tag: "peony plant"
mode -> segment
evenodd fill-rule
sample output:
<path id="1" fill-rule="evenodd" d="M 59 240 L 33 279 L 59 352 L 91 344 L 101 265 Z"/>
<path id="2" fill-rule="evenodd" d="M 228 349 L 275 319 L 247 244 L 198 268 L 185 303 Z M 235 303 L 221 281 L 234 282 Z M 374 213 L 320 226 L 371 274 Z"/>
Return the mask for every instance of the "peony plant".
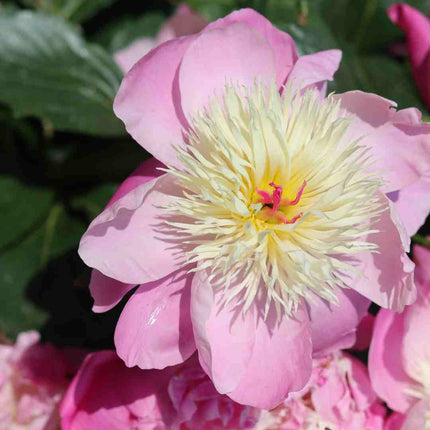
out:
<path id="1" fill-rule="evenodd" d="M 408 188 L 422 179 L 430 167 L 430 125 L 423 123 L 417 109 L 395 110 L 396 104 L 379 96 L 356 91 L 326 97 L 326 81 L 332 79 L 342 56 L 337 49 L 298 57 L 293 39 L 253 10 L 244 8 L 208 25 L 199 33 L 170 40 L 149 52 L 128 72 L 115 99 L 114 110 L 134 139 L 156 158 L 144 163 L 120 188 L 106 209 L 93 221 L 81 240 L 79 252 L 86 264 L 94 268 L 90 288 L 95 301 L 94 311 L 110 310 L 129 291 L 139 285 L 125 307 L 118 322 L 114 339 L 118 354 L 128 366 L 159 370 L 185 361 L 197 350 L 200 363 L 220 394 L 225 394 L 237 402 L 265 409 L 274 408 L 290 394 L 303 389 L 311 377 L 313 357 L 321 357 L 338 348 L 354 345 L 356 327 L 372 302 L 398 312 L 416 299 L 408 233 L 416 228 L 417 220 L 406 205 L 392 203 L 391 199 L 408 194 Z"/>

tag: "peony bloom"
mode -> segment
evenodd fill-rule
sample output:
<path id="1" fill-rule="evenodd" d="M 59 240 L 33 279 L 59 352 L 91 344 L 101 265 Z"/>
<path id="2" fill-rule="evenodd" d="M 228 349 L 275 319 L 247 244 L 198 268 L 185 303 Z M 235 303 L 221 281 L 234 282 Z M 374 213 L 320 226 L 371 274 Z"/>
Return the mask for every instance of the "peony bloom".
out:
<path id="1" fill-rule="evenodd" d="M 369 354 L 369 370 L 373 386 L 378 395 L 385 401 L 391 409 L 406 415 L 401 430 L 417 430 L 427 428 L 430 424 L 430 349 L 427 334 L 430 328 L 430 251 L 417 245 L 414 249 L 414 256 L 416 263 L 416 279 L 418 291 L 418 299 L 413 305 L 408 306 L 401 315 L 385 309 L 380 310 L 376 318 L 373 336 Z M 393 418 L 396 422 L 400 422 L 402 418 Z"/>
<path id="2" fill-rule="evenodd" d="M 405 32 L 409 57 L 411 63 L 413 76 L 422 98 L 430 110 L 430 19 L 411 6 L 405 3 L 398 3 L 391 6 L 388 10 L 388 15 L 392 22 Z"/>
<path id="3" fill-rule="evenodd" d="M 15 345 L 0 345 L 0 430 L 56 430 L 60 428 L 59 404 L 64 393 L 83 356 L 82 351 L 72 350 L 60 350 L 50 345 L 39 343 L 39 334 L 35 332 L 27 332 L 19 334 Z"/>
<path id="4" fill-rule="evenodd" d="M 323 355 L 336 348 L 353 346 L 356 328 L 371 301 L 398 311 L 415 300 L 413 265 L 406 254 L 410 243 L 401 221 L 409 224 L 410 210 L 398 214 L 384 193 L 401 191 L 421 178 L 430 165 L 430 125 L 421 123 L 419 112 L 414 109 L 395 111 L 392 101 L 357 91 L 325 98 L 325 85 L 338 67 L 341 52 L 334 50 L 298 57 L 293 39 L 255 12 L 246 8 L 208 25 L 201 33 L 165 42 L 140 60 L 125 77 L 114 104 L 115 113 L 123 120 L 130 134 L 167 168 L 157 171 L 154 159 L 145 164 L 126 181 L 107 208 L 91 223 L 80 244 L 79 255 L 94 270 L 90 287 L 98 312 L 112 308 L 133 286 L 140 285 L 123 310 L 115 332 L 116 351 L 128 366 L 159 369 L 185 361 L 197 349 L 201 365 L 219 392 L 240 403 L 270 409 L 307 383 L 312 369 L 312 356 Z"/>
<path id="5" fill-rule="evenodd" d="M 127 47 L 115 53 L 114 58 L 119 67 L 126 73 L 130 70 L 135 63 L 152 49 L 158 45 L 174 38 L 196 33 L 203 29 L 206 25 L 207 21 L 185 4 L 180 4 L 173 15 L 163 25 L 155 38 L 144 37 L 137 40 Z"/>
<path id="6" fill-rule="evenodd" d="M 304 390 L 292 396 L 272 411 L 263 412 L 257 426 L 257 430 L 382 430 L 386 410 L 377 400 L 376 394 L 372 390 L 367 370 L 364 364 L 355 358 L 345 353 L 338 352 L 322 359 L 315 360 L 311 379 Z"/>
<path id="7" fill-rule="evenodd" d="M 196 354 L 183 364 L 160 370 L 141 370 L 136 368 L 128 369 L 113 351 L 101 351 L 88 356 L 69 388 L 61 406 L 62 430 L 112 429 L 131 430 L 139 429 L 170 430 L 192 430 L 196 429 L 213 430 L 225 428 L 236 429 L 245 429 L 254 428 L 260 414 L 259 410 L 235 403 L 225 395 L 220 395 L 200 366 Z"/>

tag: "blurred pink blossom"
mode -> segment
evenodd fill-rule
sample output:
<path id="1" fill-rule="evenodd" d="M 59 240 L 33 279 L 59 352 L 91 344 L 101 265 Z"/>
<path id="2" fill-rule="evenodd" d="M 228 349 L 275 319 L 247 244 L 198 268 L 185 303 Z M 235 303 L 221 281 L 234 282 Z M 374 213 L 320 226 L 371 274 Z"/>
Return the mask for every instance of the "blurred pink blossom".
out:
<path id="1" fill-rule="evenodd" d="M 412 73 L 420 93 L 426 105 L 430 110 L 430 19 L 424 15 L 419 11 L 406 3 L 398 3 L 391 6 L 388 10 L 388 15 L 392 22 L 405 32 L 408 53 L 412 68 Z"/>
<path id="2" fill-rule="evenodd" d="M 144 37 L 135 41 L 127 47 L 115 53 L 114 58 L 121 69 L 126 73 L 130 70 L 135 63 L 152 49 L 160 44 L 172 39 L 178 37 L 199 32 L 207 25 L 207 21 L 185 4 L 180 4 L 173 15 L 163 24 L 155 38 Z"/>
<path id="3" fill-rule="evenodd" d="M 382 430 L 386 410 L 378 400 L 371 387 L 367 369 L 364 364 L 354 357 L 342 352 L 337 352 L 327 357 L 315 360 L 311 379 L 307 386 L 299 393 L 295 393 L 275 409 L 270 411 L 263 411 L 257 428 L 259 430 Z"/>
<path id="4" fill-rule="evenodd" d="M 143 370 L 136 368 L 128 368 L 117 356 L 114 351 L 100 351 L 88 356 L 69 388 L 61 406 L 62 430 L 114 429 L 129 430 L 145 429 L 160 430 L 188 430 L 245 429 L 254 428 L 260 413 L 257 409 L 237 404 L 227 397 L 218 393 L 210 380 L 201 368 L 195 355 L 182 364 L 161 370 Z"/>
<path id="5" fill-rule="evenodd" d="M 415 246 L 413 250 L 414 259 L 416 263 L 415 277 L 418 290 L 418 298 L 416 302 L 408 307 L 400 314 L 386 309 L 381 309 L 376 318 L 373 336 L 369 353 L 369 370 L 373 386 L 378 395 L 385 401 L 391 409 L 405 415 L 401 430 L 417 430 L 426 428 L 430 423 L 430 343 L 427 338 L 430 330 L 430 250 L 420 246 Z M 401 418 L 396 415 L 389 428 L 400 428 Z"/>
<path id="6" fill-rule="evenodd" d="M 61 399 L 78 367 L 83 358 L 84 352 L 73 349 L 58 349 L 51 345 L 39 343 L 39 334 L 35 332 L 24 332 L 19 335 L 15 345 L 0 345 L 0 430 L 60 430 L 59 406 Z"/>
<path id="7" fill-rule="evenodd" d="M 336 49 L 299 57 L 293 39 L 254 11 L 244 8 L 210 24 L 199 33 L 170 40 L 160 45 L 139 61 L 125 77 L 115 100 L 114 109 L 132 136 L 156 158 L 142 164 L 120 188 L 106 209 L 91 223 L 80 244 L 79 255 L 93 270 L 90 288 L 96 312 L 107 311 L 117 304 L 129 290 L 139 286 L 126 305 L 116 326 L 115 343 L 118 354 L 128 366 L 160 369 L 183 362 L 197 350 L 202 367 L 212 380 L 217 390 L 238 402 L 268 409 L 275 407 L 291 392 L 302 390 L 310 377 L 313 357 L 321 357 L 336 349 L 350 347 L 355 343 L 355 330 L 372 300 L 381 306 L 400 311 L 415 300 L 416 293 L 413 281 L 413 264 L 406 255 L 409 248 L 408 233 L 416 228 L 417 221 L 410 202 L 418 197 L 407 189 L 421 179 L 430 166 L 430 125 L 422 123 L 417 109 L 394 110 L 394 103 L 375 95 L 356 91 L 325 98 L 326 81 L 332 79 L 342 55 Z M 295 239 L 306 245 L 291 253 L 278 250 L 272 254 L 301 269 L 290 273 L 297 278 L 318 279 L 315 284 L 298 281 L 296 290 L 266 293 L 275 284 L 262 279 L 282 271 L 283 265 L 265 266 L 258 272 L 248 271 L 248 264 L 266 260 L 258 256 L 259 242 L 267 244 L 271 226 L 267 223 L 262 231 L 239 228 L 237 240 L 225 232 L 245 215 L 252 218 L 262 208 L 283 229 L 295 229 L 312 219 L 325 218 L 319 210 L 302 219 L 299 212 L 289 220 L 276 209 L 282 204 L 295 209 L 301 198 L 316 198 L 321 190 L 321 180 L 315 181 L 315 174 L 327 175 L 329 158 L 308 171 L 294 186 L 296 192 L 287 198 L 273 178 L 282 174 L 268 172 L 265 179 L 250 177 L 247 183 L 241 175 L 250 166 L 250 161 L 231 155 L 239 146 L 232 143 L 253 144 L 253 172 L 282 163 L 287 167 L 284 134 L 270 118 L 276 108 L 280 115 L 285 92 L 291 91 L 295 112 L 301 112 L 301 98 L 306 90 L 311 104 L 318 105 L 311 114 L 317 128 L 322 122 L 317 120 L 323 106 L 334 106 L 330 136 L 339 136 L 337 124 L 347 117 L 351 120 L 336 150 L 330 150 L 326 154 L 338 154 L 338 148 L 357 142 L 367 150 L 372 163 L 369 173 L 377 175 L 374 194 L 370 195 L 369 186 L 355 188 L 360 205 L 353 199 L 346 204 L 332 205 L 331 209 L 343 214 L 338 232 L 330 234 L 328 241 L 367 223 L 374 214 L 365 210 L 365 221 L 357 223 L 350 213 L 376 201 L 382 206 L 378 219 L 366 233 L 358 233 L 337 248 L 341 255 L 335 254 L 325 240 L 312 237 L 330 231 L 331 226 L 308 229 Z M 273 90 L 273 109 L 253 109 L 262 126 L 254 127 L 239 95 L 241 90 L 258 91 L 257 82 Z M 186 210 L 194 203 L 203 205 L 202 219 L 193 218 L 195 212 L 180 215 L 166 223 L 166 208 L 185 196 L 191 197 L 177 211 Z M 238 92 L 230 95 L 228 113 L 215 107 L 217 115 L 209 115 L 208 100 L 225 90 L 230 82 Z M 203 117 L 201 124 L 204 152 L 193 157 L 186 151 L 194 135 L 190 126 Z M 185 189 L 174 175 L 156 169 L 162 165 L 180 169 L 179 176 L 202 174 Z M 308 120 L 290 126 L 297 134 L 291 141 L 305 143 L 302 134 L 311 130 Z M 246 279 L 254 284 L 243 293 L 252 296 L 243 313 L 245 297 L 230 297 Z M 340 198 L 350 180 L 350 168 L 337 186 L 327 185 Z M 249 191 L 250 201 L 236 202 L 238 192 L 250 184 L 257 187 Z M 285 312 L 270 300 L 283 300 L 284 295 L 295 302 Z M 210 234 L 197 233 L 196 240 L 182 232 L 182 228 L 193 230 L 207 228 Z M 332 269 L 338 264 L 347 266 L 350 261 L 359 269 L 346 272 Z M 217 259 L 221 252 L 213 247 L 216 240 L 227 243 L 222 260 Z M 186 248 L 196 242 L 208 249 L 189 258 L 195 248 Z M 315 162 L 313 155 L 302 156 L 297 165 Z M 327 287 L 331 282 L 339 283 L 344 276 L 347 288 Z M 248 276 L 232 276 L 232 269 L 240 267 Z M 193 169 L 183 164 L 186 152 L 190 164 L 202 162 Z M 281 245 L 288 249 L 295 244 L 282 237 Z M 207 204 L 216 198 L 222 202 L 220 208 Z M 369 242 L 379 253 L 363 250 Z M 397 201 L 393 206 L 385 196 L 390 193 Z M 329 193 L 315 203 L 335 198 Z M 252 100 L 256 103 L 265 97 L 259 93 Z M 347 254 L 354 246 L 360 247 L 354 255 Z M 330 264 L 322 265 L 323 256 L 330 259 Z M 201 194 L 189 189 L 202 186 Z M 232 144 L 224 153 L 221 144 Z M 319 187 L 319 191 L 307 194 L 312 187 Z M 249 237 L 253 245 L 244 250 Z M 220 222 L 219 229 L 211 226 L 212 222 Z M 216 177 L 232 167 L 224 177 Z M 215 276 L 210 270 L 219 269 Z"/>

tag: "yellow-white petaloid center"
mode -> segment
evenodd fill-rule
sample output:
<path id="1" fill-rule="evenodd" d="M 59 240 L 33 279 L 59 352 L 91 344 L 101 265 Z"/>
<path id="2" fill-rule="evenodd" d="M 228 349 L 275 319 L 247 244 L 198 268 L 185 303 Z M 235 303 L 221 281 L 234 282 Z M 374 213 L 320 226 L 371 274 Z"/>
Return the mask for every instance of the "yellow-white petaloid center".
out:
<path id="1" fill-rule="evenodd" d="M 338 102 L 332 96 L 322 100 L 315 91 L 309 90 L 302 94 L 285 88 L 281 97 L 274 83 L 269 88 L 257 83 L 251 90 L 227 85 L 222 96 L 213 98 L 208 108 L 194 119 L 187 148 L 177 150 L 182 169 L 170 167 L 168 171 L 183 188 L 183 196 L 172 197 L 167 207 L 171 218 L 170 224 L 182 237 L 188 248 L 187 254 L 190 262 L 197 263 L 197 270 L 208 270 L 213 286 L 225 289 L 225 299 L 237 298 L 246 310 L 255 299 L 265 300 L 267 310 L 271 302 L 288 313 L 293 311 L 302 298 L 308 298 L 311 292 L 332 302 L 336 301 L 335 290 L 344 286 L 341 275 L 355 270 L 351 258 L 354 254 L 376 250 L 375 244 L 365 242 L 372 223 L 381 211 L 377 192 L 382 180 L 369 172 L 369 164 L 365 149 L 346 135 L 350 122 L 342 113 Z M 175 216 L 180 216 L 181 222 L 175 222 Z"/>

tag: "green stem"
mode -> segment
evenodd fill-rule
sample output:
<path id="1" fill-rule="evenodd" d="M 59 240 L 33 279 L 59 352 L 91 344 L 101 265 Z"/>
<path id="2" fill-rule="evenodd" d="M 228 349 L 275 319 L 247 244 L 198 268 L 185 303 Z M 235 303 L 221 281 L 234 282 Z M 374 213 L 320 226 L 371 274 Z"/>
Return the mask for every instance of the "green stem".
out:
<path id="1" fill-rule="evenodd" d="M 430 249 L 430 240 L 420 235 L 416 235 L 412 236 L 412 242 L 416 244 L 418 244 Z"/>

